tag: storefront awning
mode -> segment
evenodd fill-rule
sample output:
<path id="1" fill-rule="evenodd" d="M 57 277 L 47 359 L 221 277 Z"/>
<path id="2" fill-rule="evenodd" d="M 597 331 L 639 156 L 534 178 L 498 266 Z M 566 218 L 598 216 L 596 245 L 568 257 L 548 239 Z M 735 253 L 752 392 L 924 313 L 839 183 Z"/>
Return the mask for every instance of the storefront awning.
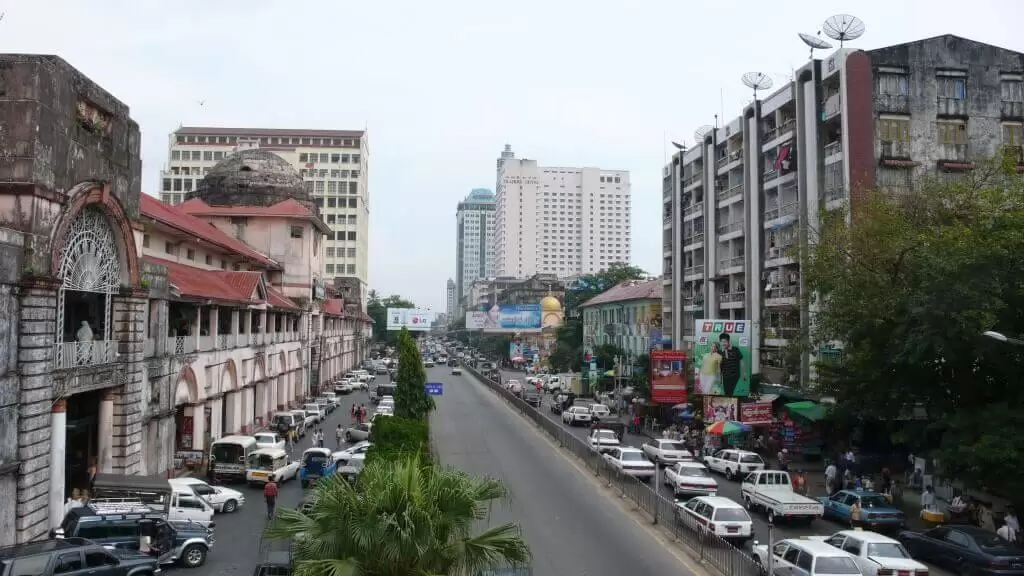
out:
<path id="1" fill-rule="evenodd" d="M 785 408 L 792 414 L 798 415 L 811 421 L 818 421 L 823 419 L 827 416 L 828 408 L 820 404 L 810 401 L 802 401 L 785 404 Z"/>

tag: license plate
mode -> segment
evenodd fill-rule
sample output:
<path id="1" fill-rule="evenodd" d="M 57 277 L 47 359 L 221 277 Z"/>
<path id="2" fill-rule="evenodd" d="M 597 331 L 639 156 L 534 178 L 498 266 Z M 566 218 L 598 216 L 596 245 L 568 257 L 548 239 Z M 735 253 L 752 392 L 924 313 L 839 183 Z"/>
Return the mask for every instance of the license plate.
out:
<path id="1" fill-rule="evenodd" d="M 736 533 L 739 531 L 739 527 L 733 526 L 728 526 L 727 528 L 727 532 L 730 533 Z"/>
<path id="2" fill-rule="evenodd" d="M 256 472 L 252 474 L 252 476 L 258 478 L 263 478 L 267 477 L 267 474 L 262 472 Z"/>

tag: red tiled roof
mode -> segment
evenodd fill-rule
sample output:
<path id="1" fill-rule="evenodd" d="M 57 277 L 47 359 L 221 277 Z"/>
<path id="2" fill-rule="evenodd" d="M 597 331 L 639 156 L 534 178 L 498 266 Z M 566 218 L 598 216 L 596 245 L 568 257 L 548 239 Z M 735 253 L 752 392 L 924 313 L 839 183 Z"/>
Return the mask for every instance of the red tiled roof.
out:
<path id="1" fill-rule="evenodd" d="M 289 198 L 271 206 L 212 206 L 197 198 L 193 198 L 177 206 L 185 213 L 196 216 L 261 217 L 279 217 L 311 220 L 324 234 L 331 232 L 319 216 L 292 198 Z"/>
<path id="2" fill-rule="evenodd" d="M 276 289 L 269 286 L 267 288 L 268 304 L 275 308 L 280 308 L 298 310 L 299 306 Z"/>
<path id="3" fill-rule="evenodd" d="M 178 207 L 170 206 L 147 194 L 142 194 L 140 211 L 143 216 L 211 243 L 225 250 L 239 255 L 268 267 L 277 267 L 277 263 L 240 241 L 232 237 L 213 225 L 203 221 L 183 211 Z"/>
<path id="4" fill-rule="evenodd" d="M 662 280 L 644 281 L 626 281 L 584 302 L 580 307 L 586 307 L 609 303 L 633 300 L 661 300 L 663 293 Z"/>
<path id="5" fill-rule="evenodd" d="M 243 271 L 226 271 L 221 273 L 224 275 L 224 281 L 236 289 L 242 294 L 253 295 L 262 277 L 261 272 Z"/>
<path id="6" fill-rule="evenodd" d="M 338 316 L 345 316 L 344 303 L 342 299 L 335 298 L 326 300 L 322 310 L 324 314 Z"/>
<path id="7" fill-rule="evenodd" d="M 223 271 L 202 269 L 184 265 L 179 263 L 144 255 L 143 260 L 149 263 L 164 266 L 168 269 L 168 282 L 177 288 L 181 296 L 198 299 L 206 299 L 239 304 L 255 304 L 259 302 L 250 298 L 252 291 L 246 292 L 234 285 L 228 278 L 228 274 L 239 274 Z"/>

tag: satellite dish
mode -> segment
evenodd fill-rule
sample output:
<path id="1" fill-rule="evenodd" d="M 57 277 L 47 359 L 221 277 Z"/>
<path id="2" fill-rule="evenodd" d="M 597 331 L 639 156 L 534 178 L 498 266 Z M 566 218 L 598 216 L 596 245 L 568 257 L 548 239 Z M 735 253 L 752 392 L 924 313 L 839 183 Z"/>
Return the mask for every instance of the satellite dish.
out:
<path id="1" fill-rule="evenodd" d="M 703 143 L 704 138 L 715 128 L 710 125 L 702 125 L 695 130 L 693 135 L 695 140 L 699 143 Z"/>
<path id="2" fill-rule="evenodd" d="M 685 152 L 686 148 L 686 147 L 685 143 L 679 143 L 675 141 L 671 141 L 671 144 L 678 150 Z"/>
<path id="3" fill-rule="evenodd" d="M 840 49 L 845 42 L 854 40 L 861 37 L 865 31 L 865 27 L 863 21 L 854 16 L 846 14 L 840 14 L 829 17 L 823 24 L 823 32 L 830 38 L 840 42 Z"/>
<path id="4" fill-rule="evenodd" d="M 810 58 L 813 59 L 813 53 L 815 49 L 828 49 L 832 48 L 832 44 L 817 36 L 804 33 L 798 33 L 798 35 L 803 42 L 810 48 Z M 822 34 L 819 30 L 818 35 Z"/>
<path id="5" fill-rule="evenodd" d="M 748 72 L 742 75 L 742 82 L 749 88 L 753 90 L 755 101 L 757 98 L 757 91 L 771 88 L 773 82 L 770 77 L 760 72 Z"/>

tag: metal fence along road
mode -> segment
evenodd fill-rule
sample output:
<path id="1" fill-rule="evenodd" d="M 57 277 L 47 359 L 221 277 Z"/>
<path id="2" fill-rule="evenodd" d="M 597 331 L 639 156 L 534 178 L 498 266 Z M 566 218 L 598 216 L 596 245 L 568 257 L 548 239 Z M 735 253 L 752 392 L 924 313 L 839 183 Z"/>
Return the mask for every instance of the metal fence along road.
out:
<path id="1" fill-rule="evenodd" d="M 690 517 L 677 513 L 678 508 L 675 502 L 658 493 L 656 489 L 658 478 L 653 479 L 648 484 L 632 476 L 621 473 L 609 466 L 600 454 L 591 448 L 586 442 L 568 431 L 498 383 L 485 377 L 474 369 L 466 366 L 467 371 L 531 420 L 557 442 L 561 448 L 576 457 L 598 478 L 648 517 L 664 531 L 668 533 L 677 544 L 686 549 L 703 564 L 710 566 L 729 576 L 762 576 L 765 572 L 759 563 L 751 556 L 713 533 Z"/>

